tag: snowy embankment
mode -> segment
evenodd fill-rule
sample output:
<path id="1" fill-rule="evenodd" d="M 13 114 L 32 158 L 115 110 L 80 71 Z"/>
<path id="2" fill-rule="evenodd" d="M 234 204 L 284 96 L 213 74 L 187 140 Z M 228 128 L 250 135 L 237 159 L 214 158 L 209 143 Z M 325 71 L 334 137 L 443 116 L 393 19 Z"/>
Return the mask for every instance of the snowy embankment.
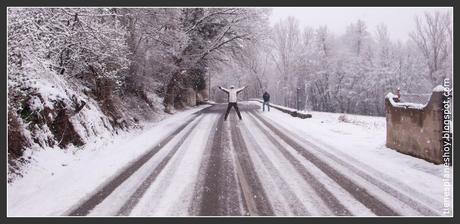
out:
<path id="1" fill-rule="evenodd" d="M 431 163 L 424 160 L 400 153 L 385 146 L 386 136 L 386 122 L 385 117 L 378 117 L 311 111 L 312 118 L 303 120 L 294 119 L 288 115 L 273 109 L 271 112 L 264 112 L 261 114 L 279 125 L 298 134 L 319 146 L 322 150 L 326 150 L 336 156 L 343 159 L 353 162 L 357 167 L 373 174 L 375 178 L 390 183 L 397 188 L 404 190 L 402 184 L 416 188 L 418 192 L 428 196 L 435 206 L 439 208 L 442 204 L 444 195 L 443 189 L 443 176 L 444 166 Z M 252 103 L 260 105 L 260 103 L 252 102 Z M 416 191 L 411 193 L 418 194 Z"/>
<path id="2" fill-rule="evenodd" d="M 270 103 L 270 107 L 277 109 L 282 112 L 289 114 L 294 117 L 298 117 L 303 119 L 307 118 L 311 118 L 312 116 L 311 114 L 287 107 L 286 107 L 279 105 Z M 259 99 L 249 99 L 252 101 L 256 101 L 260 103 L 263 103 L 263 101 Z"/>
<path id="3" fill-rule="evenodd" d="M 146 124 L 143 130 L 133 130 L 108 138 L 97 139 L 92 142 L 88 142 L 83 148 L 70 148 L 64 151 L 51 148 L 35 151 L 30 151 L 26 153 L 33 153 L 33 160 L 27 166 L 27 172 L 23 177 L 8 185 L 7 199 L 8 203 L 8 216 L 50 216 L 61 215 L 76 203 L 92 194 L 97 188 L 105 183 L 112 177 L 167 136 L 192 116 L 192 114 L 209 106 L 203 105 L 174 115 L 156 123 Z"/>

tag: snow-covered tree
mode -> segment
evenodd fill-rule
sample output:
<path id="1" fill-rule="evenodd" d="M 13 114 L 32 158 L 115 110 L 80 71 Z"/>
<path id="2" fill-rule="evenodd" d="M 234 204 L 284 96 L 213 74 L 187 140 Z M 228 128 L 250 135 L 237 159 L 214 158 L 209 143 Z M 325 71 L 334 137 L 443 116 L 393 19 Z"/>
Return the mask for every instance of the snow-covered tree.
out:
<path id="1" fill-rule="evenodd" d="M 272 43 L 273 48 L 272 57 L 277 69 L 279 76 L 282 81 L 282 86 L 284 94 L 284 105 L 293 107 L 296 105 L 295 96 L 295 92 L 297 85 L 297 72 L 296 70 L 299 63 L 301 50 L 300 46 L 302 42 L 302 38 L 299 26 L 299 22 L 293 17 L 289 17 L 285 20 L 280 21 L 273 26 Z"/>
<path id="2" fill-rule="evenodd" d="M 437 11 L 431 14 L 427 12 L 424 14 L 423 18 L 417 17 L 415 19 L 416 23 L 416 27 L 415 31 L 411 33 L 411 37 L 424 57 L 427 69 L 428 70 L 427 75 L 433 86 L 439 85 L 441 83 L 443 78 L 450 77 L 451 75 L 452 44 L 452 29 L 451 16 L 449 12 L 444 12 Z"/>
<path id="3" fill-rule="evenodd" d="M 164 103 L 168 112 L 172 111 L 174 107 L 180 105 L 183 90 L 186 88 L 193 88 L 197 90 L 203 89 L 204 74 L 204 70 L 212 62 L 222 62 L 228 53 L 237 52 L 242 50 L 243 42 L 251 40 L 267 19 L 265 10 L 261 9 L 239 8 L 187 8 L 181 10 L 181 29 L 185 33 L 189 40 L 176 59 L 175 63 L 178 69 L 173 71 L 167 87 Z M 192 86 L 182 85 L 190 82 Z"/>

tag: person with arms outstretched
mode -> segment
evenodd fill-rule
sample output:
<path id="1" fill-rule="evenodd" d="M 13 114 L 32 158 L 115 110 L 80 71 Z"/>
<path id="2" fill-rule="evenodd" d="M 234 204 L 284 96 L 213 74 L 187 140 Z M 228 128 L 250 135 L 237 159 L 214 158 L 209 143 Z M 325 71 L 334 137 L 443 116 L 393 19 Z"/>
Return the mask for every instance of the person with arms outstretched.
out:
<path id="1" fill-rule="evenodd" d="M 220 86 L 217 87 L 228 94 L 228 105 L 224 119 L 225 120 L 227 120 L 228 115 L 230 111 L 231 107 L 234 107 L 240 120 L 242 120 L 242 117 L 239 110 L 237 103 L 237 94 L 246 88 L 246 86 L 236 89 L 232 84 L 229 89 L 224 88 Z"/>

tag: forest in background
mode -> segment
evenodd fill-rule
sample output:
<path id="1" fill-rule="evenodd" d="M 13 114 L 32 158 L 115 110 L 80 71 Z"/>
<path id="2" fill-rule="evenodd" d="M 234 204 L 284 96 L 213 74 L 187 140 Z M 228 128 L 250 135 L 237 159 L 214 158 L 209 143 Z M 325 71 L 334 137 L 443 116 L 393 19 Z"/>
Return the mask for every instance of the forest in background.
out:
<path id="1" fill-rule="evenodd" d="M 210 100 L 220 101 L 222 97 L 217 91 L 216 85 L 249 85 L 241 96 L 246 99 L 260 97 L 265 90 L 271 93 L 273 103 L 310 110 L 373 115 L 384 115 L 384 95 L 398 87 L 405 93 L 428 93 L 446 77 L 452 77 L 452 14 L 442 12 L 428 13 L 419 17 L 409 40 L 404 42 L 391 39 L 384 24 L 369 28 L 364 21 L 359 20 L 350 24 L 344 34 L 331 33 L 326 25 L 318 28 L 301 27 L 296 19 L 292 17 L 280 21 L 273 26 L 269 24 L 270 9 L 246 8 L 8 8 L 8 153 L 9 163 L 13 168 L 28 148 L 81 146 L 92 139 L 141 126 L 142 122 L 154 120 L 163 113 L 169 113 Z"/>
<path id="2" fill-rule="evenodd" d="M 261 97 L 263 91 L 268 91 L 272 96 L 272 102 L 289 107 L 305 110 L 384 116 L 384 97 L 389 92 L 395 92 L 399 87 L 402 94 L 429 95 L 435 86 L 443 84 L 444 79 L 452 77 L 452 15 L 448 12 L 436 11 L 432 13 L 427 12 L 414 18 L 416 27 L 408 27 L 411 36 L 405 41 L 392 39 L 386 25 L 382 23 L 376 27 L 368 27 L 365 21 L 358 20 L 349 24 L 344 34 L 337 34 L 330 31 L 327 26 L 309 27 L 300 27 L 298 19 L 292 17 L 279 21 L 255 42 L 248 43 L 241 54 L 229 59 L 229 63 L 218 67 L 213 73 L 226 83 L 236 82 L 239 86 L 249 82 L 248 97 Z"/>

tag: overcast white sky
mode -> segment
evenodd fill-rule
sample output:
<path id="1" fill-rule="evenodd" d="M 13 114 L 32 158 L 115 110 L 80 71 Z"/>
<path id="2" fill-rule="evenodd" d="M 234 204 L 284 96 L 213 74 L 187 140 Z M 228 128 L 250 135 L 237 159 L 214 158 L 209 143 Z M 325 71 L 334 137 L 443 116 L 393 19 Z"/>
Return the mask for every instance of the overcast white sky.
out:
<path id="1" fill-rule="evenodd" d="M 301 27 L 306 26 L 310 26 L 316 28 L 322 25 L 327 25 L 330 30 L 335 34 L 340 35 L 344 33 L 346 28 L 350 23 L 355 22 L 359 19 L 365 21 L 369 31 L 374 34 L 378 24 L 383 23 L 387 25 L 390 37 L 394 40 L 399 39 L 403 41 L 408 40 L 410 32 L 414 30 L 415 26 L 414 19 L 415 15 L 423 15 L 424 11 L 437 11 L 435 10 L 450 11 L 453 16 L 453 9 L 449 7 L 368 7 L 279 7 L 277 8 L 272 8 L 272 15 L 270 19 L 272 25 L 282 19 L 292 16 L 298 19 Z"/>

